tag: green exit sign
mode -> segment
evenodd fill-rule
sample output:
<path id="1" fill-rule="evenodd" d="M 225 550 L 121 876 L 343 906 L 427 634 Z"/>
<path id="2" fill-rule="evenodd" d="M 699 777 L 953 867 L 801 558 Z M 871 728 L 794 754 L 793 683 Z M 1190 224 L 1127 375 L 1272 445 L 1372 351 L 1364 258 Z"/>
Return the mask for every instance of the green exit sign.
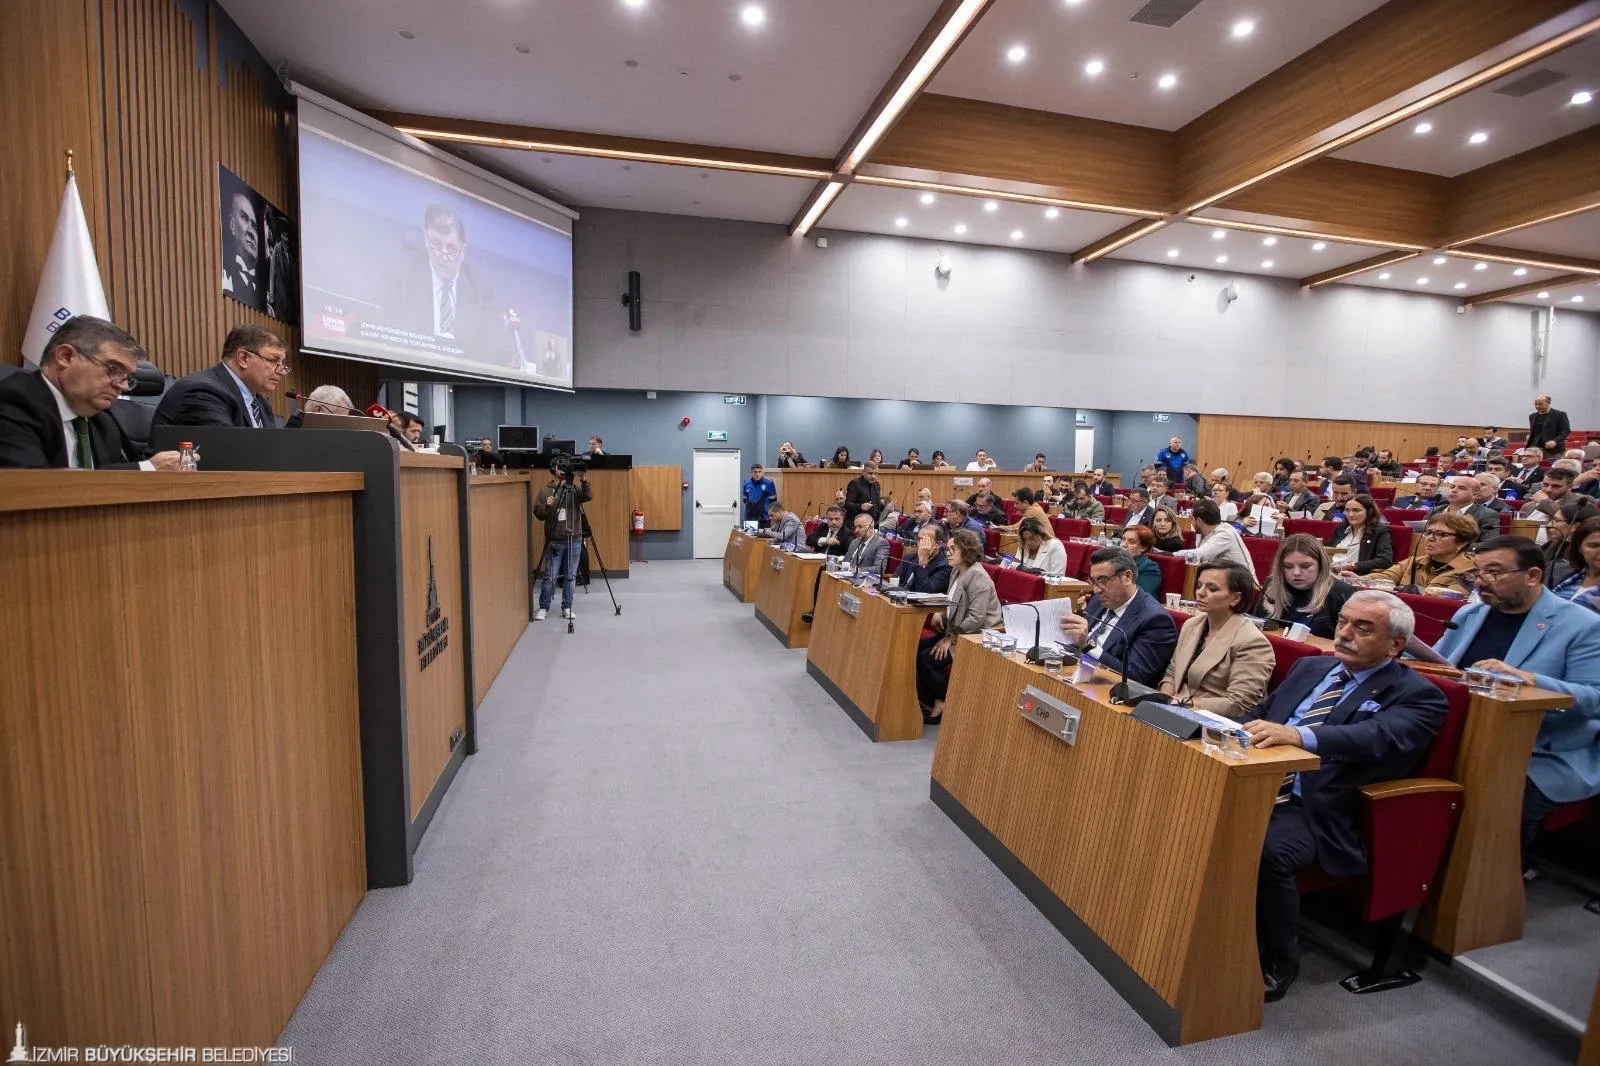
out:
<path id="1" fill-rule="evenodd" d="M 707 431 L 707 438 L 708 442 L 724 442 L 728 441 L 728 431 Z"/>

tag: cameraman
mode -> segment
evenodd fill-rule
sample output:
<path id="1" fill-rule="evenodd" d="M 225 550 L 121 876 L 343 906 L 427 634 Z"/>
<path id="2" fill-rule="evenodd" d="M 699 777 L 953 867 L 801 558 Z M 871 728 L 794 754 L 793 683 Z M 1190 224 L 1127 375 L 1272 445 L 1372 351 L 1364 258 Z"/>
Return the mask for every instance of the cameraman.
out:
<path id="1" fill-rule="evenodd" d="M 556 568 L 560 567 L 562 578 L 562 618 L 574 618 L 572 608 L 575 582 L 584 535 L 583 524 L 577 505 L 592 500 L 592 490 L 579 465 L 575 474 L 571 468 L 563 469 L 563 457 L 553 457 L 550 464 L 551 479 L 540 492 L 534 507 L 534 516 L 544 522 L 546 541 L 538 610 L 535 615 L 536 621 L 545 619 L 553 597 Z"/>

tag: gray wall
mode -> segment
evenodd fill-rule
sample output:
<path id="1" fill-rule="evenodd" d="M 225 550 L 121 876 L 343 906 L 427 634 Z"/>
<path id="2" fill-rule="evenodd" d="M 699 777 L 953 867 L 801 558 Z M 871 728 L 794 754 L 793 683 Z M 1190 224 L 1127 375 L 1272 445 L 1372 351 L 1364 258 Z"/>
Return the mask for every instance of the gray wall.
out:
<path id="1" fill-rule="evenodd" d="M 586 208 L 575 230 L 576 370 L 578 386 L 878 398 L 1116 410 L 1293 416 L 1524 425 L 1532 394 L 1548 390 L 1578 425 L 1600 424 L 1600 315 L 1573 312 L 1561 315 L 1545 381 L 1534 379 L 1529 308 L 1494 304 L 1459 316 L 1447 297 L 1334 285 L 1308 293 L 1289 281 L 1240 276 L 1240 300 L 1220 311 L 1216 293 L 1231 276 L 1204 272 L 1191 284 L 1184 269 L 1114 261 L 1071 267 L 1062 255 L 954 244 L 942 246 L 955 267 L 949 282 L 937 282 L 932 271 L 939 244 L 908 238 L 832 232 L 828 249 L 788 237 L 781 226 Z M 631 335 L 619 297 L 629 268 L 643 273 L 645 329 Z"/>
<path id="2" fill-rule="evenodd" d="M 1131 484 L 1134 475 L 1140 467 L 1154 462 L 1157 452 L 1166 447 L 1171 437 L 1179 436 L 1192 456 L 1195 450 L 1197 422 L 1192 415 L 1166 411 L 1170 421 L 1157 423 L 1153 418 L 1154 412 L 1119 411 L 1110 413 L 1110 459 L 1105 465 L 1123 475 L 1123 484 Z M 1096 451 L 1101 451 L 1099 438 L 1101 431 L 1097 426 Z"/>

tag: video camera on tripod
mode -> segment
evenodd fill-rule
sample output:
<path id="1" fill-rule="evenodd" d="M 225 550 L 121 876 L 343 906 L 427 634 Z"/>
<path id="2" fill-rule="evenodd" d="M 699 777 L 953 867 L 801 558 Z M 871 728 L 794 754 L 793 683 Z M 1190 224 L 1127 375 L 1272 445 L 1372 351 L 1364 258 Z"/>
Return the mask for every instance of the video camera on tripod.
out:
<path id="1" fill-rule="evenodd" d="M 588 468 L 587 456 L 569 453 L 558 453 L 551 458 L 551 470 L 557 476 L 565 480 L 570 481 L 585 474 Z"/>

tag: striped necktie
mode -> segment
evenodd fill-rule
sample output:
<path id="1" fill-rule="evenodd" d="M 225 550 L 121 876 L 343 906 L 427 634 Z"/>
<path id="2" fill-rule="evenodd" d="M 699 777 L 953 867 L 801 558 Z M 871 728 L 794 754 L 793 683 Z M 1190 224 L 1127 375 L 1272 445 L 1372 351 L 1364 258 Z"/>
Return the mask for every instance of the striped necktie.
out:
<path id="1" fill-rule="evenodd" d="M 1305 712 L 1296 724 L 1299 727 L 1315 726 L 1323 722 L 1342 700 L 1352 675 L 1341 666 L 1335 670 L 1330 686 Z M 1274 804 L 1285 804 L 1293 795 L 1298 772 L 1290 772 L 1285 774 Z"/>
<path id="2" fill-rule="evenodd" d="M 78 416 L 72 419 L 77 445 L 76 468 L 85 469 L 94 469 L 94 463 L 88 417 Z"/>
<path id="3" fill-rule="evenodd" d="M 440 291 L 439 302 L 439 313 L 440 335 L 452 335 L 456 316 L 456 304 L 454 292 L 454 281 L 444 283 Z"/>

